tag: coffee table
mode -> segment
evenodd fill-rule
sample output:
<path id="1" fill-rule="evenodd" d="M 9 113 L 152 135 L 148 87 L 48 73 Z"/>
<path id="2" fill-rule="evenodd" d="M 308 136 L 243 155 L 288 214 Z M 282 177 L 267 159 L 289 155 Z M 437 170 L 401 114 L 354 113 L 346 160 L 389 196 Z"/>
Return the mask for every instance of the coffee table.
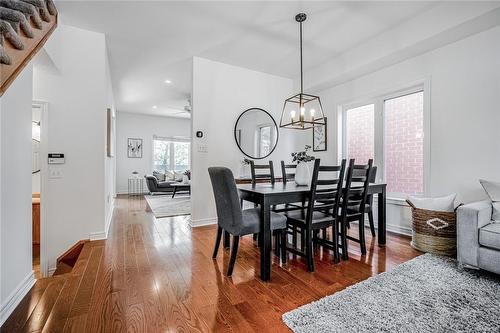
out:
<path id="1" fill-rule="evenodd" d="M 188 182 L 187 184 L 183 183 L 174 183 L 170 185 L 173 187 L 173 191 L 172 198 L 174 198 L 177 193 L 181 191 L 184 192 L 188 192 L 190 195 L 190 185 Z"/>

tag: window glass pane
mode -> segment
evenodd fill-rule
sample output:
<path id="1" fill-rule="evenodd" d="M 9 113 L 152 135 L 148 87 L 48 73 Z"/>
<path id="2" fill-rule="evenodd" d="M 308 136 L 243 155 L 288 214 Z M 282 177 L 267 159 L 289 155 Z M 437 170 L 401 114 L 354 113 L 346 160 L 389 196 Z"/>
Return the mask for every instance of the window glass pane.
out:
<path id="1" fill-rule="evenodd" d="M 173 143 L 174 157 L 174 170 L 177 171 L 184 171 L 190 169 L 189 160 L 190 147 L 190 143 L 184 142 L 175 142 Z"/>
<path id="2" fill-rule="evenodd" d="M 347 159 L 355 158 L 357 164 L 366 164 L 368 160 L 374 158 L 374 104 L 370 104 L 364 106 L 348 109 L 346 113 L 346 129 L 347 151 Z"/>
<path id="3" fill-rule="evenodd" d="M 265 127 L 261 127 L 260 130 L 260 138 L 259 143 L 260 141 L 260 146 L 259 148 L 260 152 L 259 156 L 263 157 L 268 155 L 270 153 L 271 147 L 271 129 L 270 125 Z"/>
<path id="4" fill-rule="evenodd" d="M 385 101 L 384 105 L 385 117 L 385 172 L 388 192 L 398 193 L 413 194 L 423 193 L 423 150 L 424 146 L 423 129 L 423 92 L 415 93 L 391 99 Z"/>
<path id="5" fill-rule="evenodd" d="M 154 162 L 153 169 L 161 171 L 171 170 L 170 161 L 170 145 L 168 141 L 158 140 L 153 140 L 153 148 Z"/>

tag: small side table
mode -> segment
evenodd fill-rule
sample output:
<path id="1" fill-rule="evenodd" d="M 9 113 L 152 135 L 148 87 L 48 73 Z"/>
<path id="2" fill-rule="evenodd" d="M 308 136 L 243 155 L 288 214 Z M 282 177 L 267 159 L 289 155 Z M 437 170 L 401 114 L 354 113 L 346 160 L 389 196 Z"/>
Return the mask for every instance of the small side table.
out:
<path id="1" fill-rule="evenodd" d="M 133 177 L 128 179 L 128 196 L 142 196 L 144 192 L 144 179 L 139 177 Z"/>

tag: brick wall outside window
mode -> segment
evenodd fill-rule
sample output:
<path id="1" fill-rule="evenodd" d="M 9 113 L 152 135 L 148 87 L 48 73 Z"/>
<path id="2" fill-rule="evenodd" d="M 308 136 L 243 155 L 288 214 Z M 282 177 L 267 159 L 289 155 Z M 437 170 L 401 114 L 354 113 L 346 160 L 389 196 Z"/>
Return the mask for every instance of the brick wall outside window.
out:
<path id="1" fill-rule="evenodd" d="M 385 167 L 387 186 L 387 191 L 395 193 L 416 194 L 423 193 L 423 149 L 424 145 L 423 130 L 423 92 L 418 92 L 412 94 L 391 99 L 385 101 L 384 109 L 385 113 Z"/>
<path id="2" fill-rule="evenodd" d="M 356 160 L 356 164 L 366 164 L 368 160 L 374 158 L 374 105 L 372 104 L 367 105 L 347 110 L 346 115 L 347 153 L 349 159 L 353 158 Z"/>

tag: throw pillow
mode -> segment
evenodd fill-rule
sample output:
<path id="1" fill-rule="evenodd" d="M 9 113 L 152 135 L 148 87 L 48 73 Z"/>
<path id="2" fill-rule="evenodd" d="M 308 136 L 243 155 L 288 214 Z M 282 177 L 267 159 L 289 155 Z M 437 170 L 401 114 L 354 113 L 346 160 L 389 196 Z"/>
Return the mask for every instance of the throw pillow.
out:
<path id="1" fill-rule="evenodd" d="M 455 208 L 454 203 L 457 194 L 452 194 L 447 196 L 442 197 L 428 198 L 409 196 L 408 200 L 417 208 L 436 211 L 449 212 L 453 212 Z"/>
<path id="2" fill-rule="evenodd" d="M 165 181 L 165 174 L 164 174 L 159 171 L 155 170 L 154 172 L 153 170 L 153 176 L 155 176 L 159 182 L 161 182 Z"/>
<path id="3" fill-rule="evenodd" d="M 183 173 L 178 172 L 174 172 L 175 177 L 175 181 L 179 181 L 178 182 L 183 180 L 183 175 L 184 177 Z"/>
<path id="4" fill-rule="evenodd" d="M 492 219 L 496 222 L 500 222 L 500 184 L 499 182 L 495 182 L 483 180 L 480 180 L 480 182 L 492 202 L 493 210 Z"/>
<path id="5" fill-rule="evenodd" d="M 175 178 L 174 173 L 175 172 L 170 171 L 166 171 L 165 175 L 166 177 L 166 181 L 174 181 Z"/>

